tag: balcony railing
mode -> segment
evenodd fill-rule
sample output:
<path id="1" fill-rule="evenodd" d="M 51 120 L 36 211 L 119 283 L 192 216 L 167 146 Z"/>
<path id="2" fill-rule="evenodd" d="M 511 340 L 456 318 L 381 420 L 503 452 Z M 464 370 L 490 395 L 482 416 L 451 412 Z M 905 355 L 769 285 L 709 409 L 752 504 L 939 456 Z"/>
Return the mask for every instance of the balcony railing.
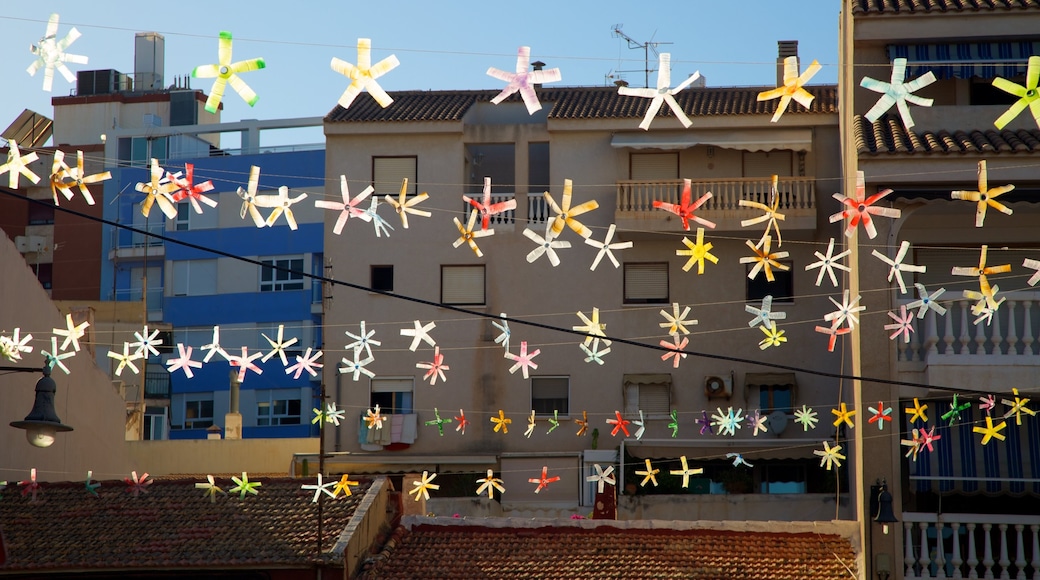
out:
<path id="1" fill-rule="evenodd" d="M 973 514 L 949 514 L 903 513 L 905 551 L 903 560 L 906 579 L 955 578 L 1040 578 L 1040 524 L 1036 516 Z"/>
<path id="2" fill-rule="evenodd" d="M 760 215 L 762 210 L 740 206 L 740 200 L 748 200 L 770 206 L 772 180 L 768 178 L 737 178 L 724 180 L 692 180 L 691 191 L 693 201 L 710 191 L 713 195 L 697 212 L 701 217 L 718 223 L 719 229 L 730 230 L 740 229 L 739 221 Z M 633 220 L 650 220 L 658 223 L 653 229 L 681 229 L 678 220 L 662 210 L 653 208 L 654 202 L 679 203 L 683 187 L 683 180 L 650 180 L 646 181 L 627 180 L 617 182 L 617 194 L 616 217 L 618 221 Z M 779 179 L 777 193 L 779 200 L 777 211 L 785 215 L 784 225 L 788 229 L 815 229 L 815 179 L 807 177 L 784 177 Z M 630 223 L 625 225 L 637 228 L 648 224 Z M 670 219 L 675 226 L 660 227 Z"/>
<path id="3" fill-rule="evenodd" d="M 944 316 L 938 316 L 930 309 L 923 320 L 915 317 L 910 342 L 897 341 L 898 360 L 902 362 L 918 361 L 927 362 L 930 356 L 941 355 L 982 356 L 988 355 L 1009 357 L 1037 355 L 1040 349 L 1040 292 L 1016 292 L 999 295 L 1007 298 L 994 314 L 990 323 L 975 324 L 976 316 L 970 311 L 974 301 L 962 298 L 943 303 L 949 310 Z M 911 299 L 900 300 L 905 304 Z"/>
<path id="4" fill-rule="evenodd" d="M 145 398 L 170 398 L 170 373 L 163 371 L 147 371 L 145 374 Z"/>
<path id="5" fill-rule="evenodd" d="M 527 193 L 528 220 L 528 224 L 545 224 L 549 217 L 549 207 L 542 193 Z"/>
<path id="6" fill-rule="evenodd" d="M 516 209 L 509 210 L 489 216 L 489 228 L 502 228 L 503 226 L 507 229 L 513 227 L 516 221 Z M 498 193 L 490 195 L 490 203 L 493 204 L 510 201 L 515 199 L 514 193 Z M 460 219 L 465 224 L 471 211 L 475 209 L 469 202 L 463 202 L 463 214 L 465 217 Z M 472 194 L 468 196 L 474 198 L 479 202 L 483 202 L 482 194 Z M 478 220 L 481 219 L 478 212 Z"/>
<path id="7" fill-rule="evenodd" d="M 118 229 L 114 231 L 114 247 L 118 249 L 136 248 L 140 248 L 152 246 L 160 246 L 164 243 L 162 239 L 126 230 Z M 161 223 L 154 223 L 146 225 L 140 224 L 134 224 L 133 228 L 159 235 L 165 235 L 165 222 Z"/>

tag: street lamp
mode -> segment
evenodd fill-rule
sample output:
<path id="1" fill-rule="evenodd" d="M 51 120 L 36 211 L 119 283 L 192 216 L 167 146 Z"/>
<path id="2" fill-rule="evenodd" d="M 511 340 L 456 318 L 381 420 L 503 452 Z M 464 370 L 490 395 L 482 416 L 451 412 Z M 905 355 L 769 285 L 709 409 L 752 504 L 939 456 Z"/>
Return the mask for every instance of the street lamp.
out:
<path id="1" fill-rule="evenodd" d="M 54 403 L 54 396 L 56 392 L 56 382 L 50 377 L 51 371 L 50 364 L 40 368 L 8 367 L 0 367 L 0 371 L 21 372 L 42 372 L 43 376 L 37 383 L 35 389 L 35 401 L 32 409 L 24 420 L 11 422 L 12 427 L 26 430 L 26 439 L 33 446 L 43 448 L 50 447 L 54 443 L 56 432 L 73 431 L 73 427 L 63 424 L 56 414 Z"/>

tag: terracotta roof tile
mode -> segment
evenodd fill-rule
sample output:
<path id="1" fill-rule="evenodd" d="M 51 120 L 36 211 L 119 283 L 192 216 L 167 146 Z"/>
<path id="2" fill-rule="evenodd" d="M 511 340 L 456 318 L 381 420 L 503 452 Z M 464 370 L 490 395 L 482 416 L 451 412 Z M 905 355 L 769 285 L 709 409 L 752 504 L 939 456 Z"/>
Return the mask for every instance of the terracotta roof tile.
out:
<path id="1" fill-rule="evenodd" d="M 403 91 L 391 93 L 395 102 L 384 110 L 370 98 L 360 98 L 347 110 L 337 105 L 325 118 L 325 122 L 460 121 L 470 106 L 478 102 L 488 102 L 500 91 L 494 90 L 446 91 Z M 538 92 L 540 101 L 548 110 L 549 119 L 641 118 L 649 105 L 649 99 L 618 95 L 616 87 L 588 87 L 550 88 L 542 87 Z M 726 87 L 722 88 L 695 88 L 682 91 L 675 97 L 678 103 L 689 116 L 766 114 L 771 115 L 777 105 L 777 100 L 757 102 L 757 93 L 774 87 Z M 816 97 L 808 109 L 792 102 L 788 113 L 838 113 L 837 87 L 832 84 L 805 87 Z M 669 107 L 663 107 L 658 116 L 672 116 Z M 514 95 L 508 100 L 515 101 L 519 98 Z"/>
<path id="2" fill-rule="evenodd" d="M 854 126 L 854 138 L 860 155 L 900 154 L 937 154 L 960 153 L 1008 154 L 1040 152 L 1040 130 L 1035 129 L 1005 130 L 982 129 L 946 131 L 907 131 L 898 117 L 886 115 L 871 124 L 861 116 L 856 116 Z"/>
<path id="3" fill-rule="evenodd" d="M 853 0 L 853 13 L 861 15 L 880 14 L 920 14 L 974 12 L 1012 10 L 1036 9 L 1040 8 L 1040 0 Z"/>
<path id="4" fill-rule="evenodd" d="M 323 503 L 323 555 L 317 558 L 317 504 L 310 503 L 313 493 L 300 489 L 307 479 L 262 479 L 258 494 L 240 501 L 237 496 L 219 496 L 214 504 L 203 498 L 203 492 L 194 488 L 195 479 L 155 479 L 138 498 L 126 493 L 124 481 L 103 481 L 96 498 L 86 491 L 83 483 L 43 483 L 36 502 L 9 486 L 0 502 L 0 531 L 7 559 L 0 566 L 0 575 L 11 571 L 93 569 L 125 569 L 233 566 L 239 567 L 308 566 L 318 562 L 336 564 L 330 552 L 372 482 L 362 482 L 351 497 L 328 500 Z M 224 491 L 235 485 L 227 479 L 217 477 L 217 483 Z"/>
<path id="5" fill-rule="evenodd" d="M 625 529 L 603 526 L 589 529 L 572 527 L 518 528 L 495 529 L 475 526 L 420 525 L 409 531 L 398 527 L 385 549 L 369 563 L 361 578 L 390 578 L 397 579 L 442 577 L 457 580 L 484 578 L 582 578 L 705 579 L 734 578 L 757 579 L 846 579 L 855 565 L 855 555 L 851 542 L 837 535 L 810 533 L 775 533 L 708 530 Z"/>

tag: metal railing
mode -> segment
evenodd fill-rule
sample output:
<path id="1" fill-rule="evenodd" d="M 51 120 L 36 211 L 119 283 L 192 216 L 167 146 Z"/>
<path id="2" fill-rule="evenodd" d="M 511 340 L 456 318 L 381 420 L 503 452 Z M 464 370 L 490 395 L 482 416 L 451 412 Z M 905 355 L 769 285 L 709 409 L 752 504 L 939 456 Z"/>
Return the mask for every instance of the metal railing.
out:
<path id="1" fill-rule="evenodd" d="M 146 371 L 144 381 L 146 398 L 170 398 L 170 373 L 163 371 Z"/>
<path id="2" fill-rule="evenodd" d="M 113 247 L 117 249 L 138 248 L 162 246 L 164 242 L 159 238 L 121 229 L 113 229 Z M 154 223 L 146 225 L 140 224 L 133 224 L 133 228 L 147 231 L 152 234 L 165 235 L 165 221 L 158 223 Z"/>

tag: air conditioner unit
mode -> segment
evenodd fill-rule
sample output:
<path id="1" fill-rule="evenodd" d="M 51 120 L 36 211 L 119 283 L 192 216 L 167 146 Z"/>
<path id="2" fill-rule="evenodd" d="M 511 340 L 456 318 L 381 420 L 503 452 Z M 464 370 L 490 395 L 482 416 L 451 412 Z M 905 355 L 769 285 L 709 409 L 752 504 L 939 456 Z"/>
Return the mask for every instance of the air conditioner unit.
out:
<path id="1" fill-rule="evenodd" d="M 710 375 L 705 377 L 705 381 L 704 385 L 705 391 L 706 398 L 728 398 L 732 396 L 732 376 Z"/>

